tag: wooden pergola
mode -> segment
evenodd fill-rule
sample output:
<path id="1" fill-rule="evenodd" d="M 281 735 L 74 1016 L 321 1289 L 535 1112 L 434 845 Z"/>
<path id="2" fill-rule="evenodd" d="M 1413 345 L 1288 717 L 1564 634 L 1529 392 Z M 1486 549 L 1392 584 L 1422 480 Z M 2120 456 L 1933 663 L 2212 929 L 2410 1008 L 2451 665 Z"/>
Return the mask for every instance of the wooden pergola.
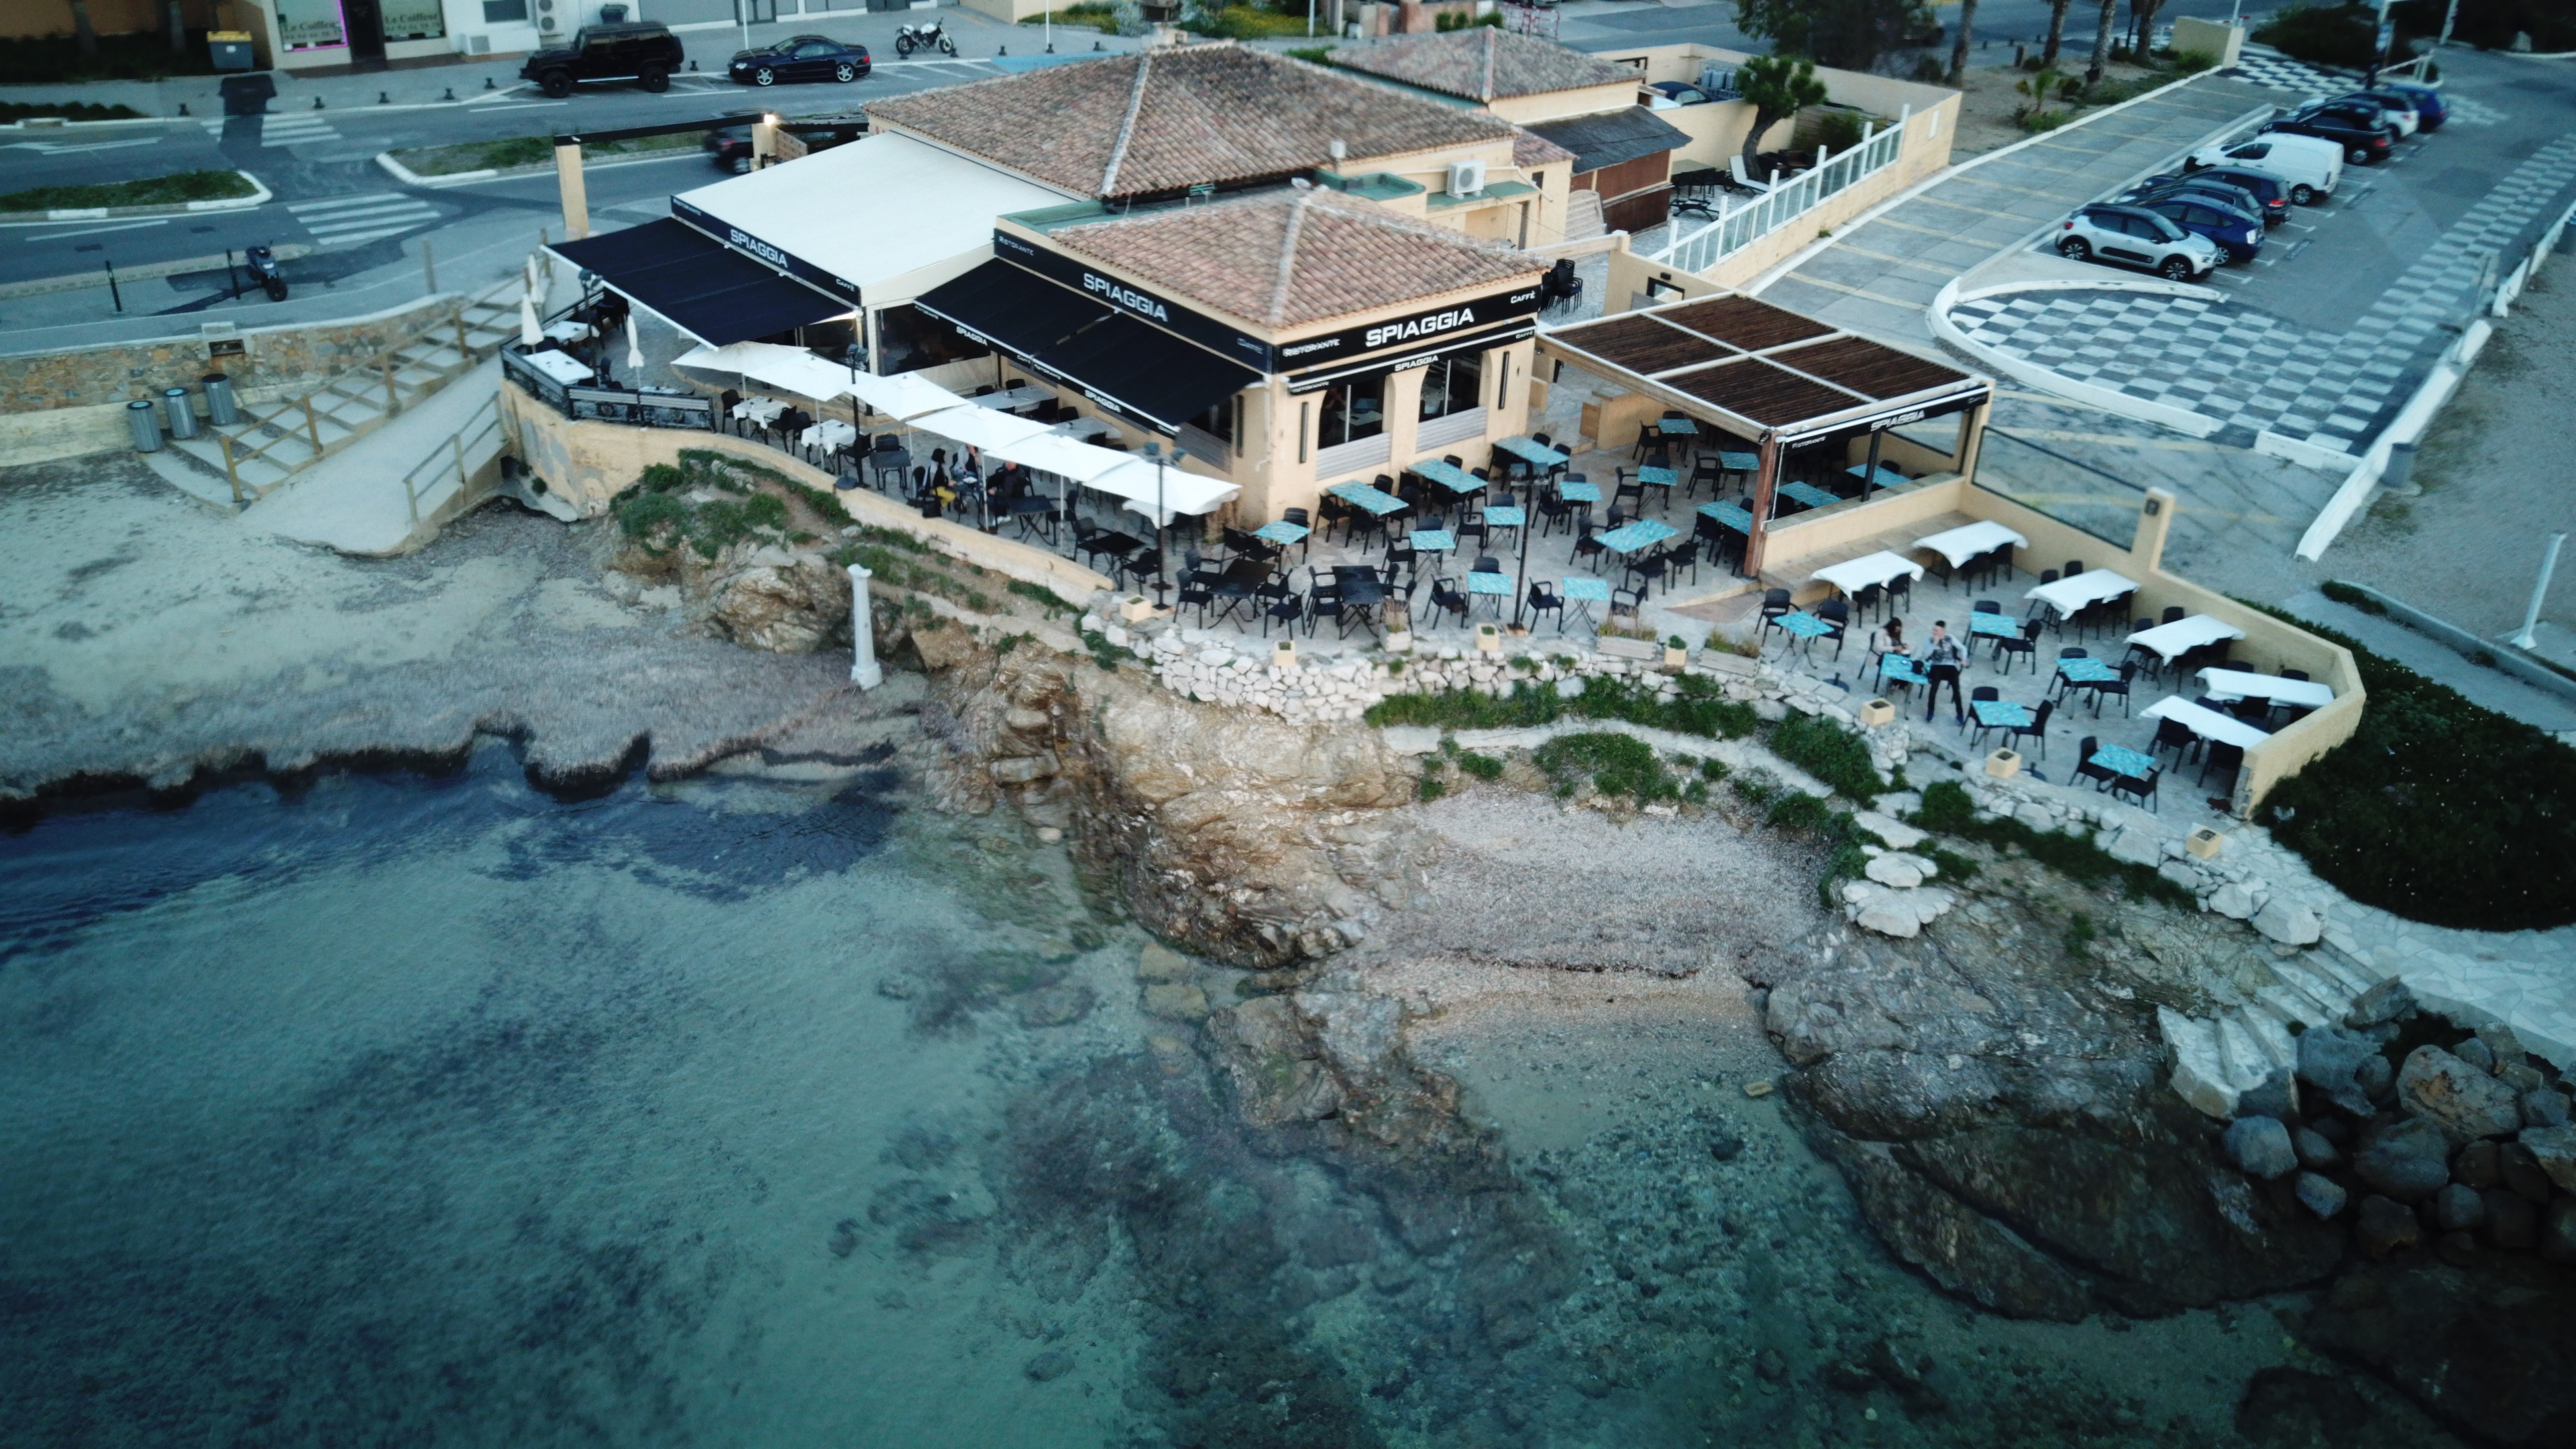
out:
<path id="1" fill-rule="evenodd" d="M 1755 445 L 1760 454 L 1743 573 L 1758 577 L 1783 454 L 1792 447 L 1839 434 L 1869 433 L 1871 445 L 1863 477 L 1865 491 L 1877 478 L 1884 430 L 1928 418 L 1970 411 L 1958 459 L 1971 458 L 1993 394 L 1992 381 L 1740 294 L 1723 294 L 1632 311 L 1539 332 L 1538 356 L 1560 361 Z"/>

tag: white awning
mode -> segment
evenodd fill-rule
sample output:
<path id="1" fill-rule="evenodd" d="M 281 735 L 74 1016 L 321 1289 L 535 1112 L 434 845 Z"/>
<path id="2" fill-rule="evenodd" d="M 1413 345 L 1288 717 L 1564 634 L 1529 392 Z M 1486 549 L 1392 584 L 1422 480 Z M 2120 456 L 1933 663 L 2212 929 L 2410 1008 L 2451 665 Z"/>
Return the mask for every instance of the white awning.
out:
<path id="1" fill-rule="evenodd" d="M 855 395 L 876 412 L 901 421 L 965 404 L 965 400 L 956 394 L 909 373 L 883 376 L 862 372 L 855 380 L 844 383 L 844 390 Z"/>
<path id="2" fill-rule="evenodd" d="M 771 343 L 739 342 L 723 347 L 701 346 L 674 360 L 674 366 L 733 374 L 822 402 L 853 392 L 851 369 L 825 360 L 806 349 Z"/>
<path id="3" fill-rule="evenodd" d="M 1123 498 L 1126 507 L 1154 520 L 1158 527 L 1168 525 L 1173 514 L 1206 515 L 1239 495 L 1237 485 L 1182 470 L 1174 461 L 1160 467 L 1131 455 L 1121 455 L 1125 464 L 1088 481 L 1086 486 Z M 1157 514 L 1158 488 L 1163 510 Z"/>
<path id="4" fill-rule="evenodd" d="M 1094 446 L 1046 429 L 1027 438 L 985 448 L 989 455 L 1027 467 L 1084 483 L 1134 461 L 1126 452 Z"/>
<path id="5" fill-rule="evenodd" d="M 1029 419 L 970 404 L 940 410 L 911 418 L 910 426 L 944 436 L 988 452 L 996 452 L 1004 446 L 1037 436 L 1048 435 L 1048 426 Z"/>

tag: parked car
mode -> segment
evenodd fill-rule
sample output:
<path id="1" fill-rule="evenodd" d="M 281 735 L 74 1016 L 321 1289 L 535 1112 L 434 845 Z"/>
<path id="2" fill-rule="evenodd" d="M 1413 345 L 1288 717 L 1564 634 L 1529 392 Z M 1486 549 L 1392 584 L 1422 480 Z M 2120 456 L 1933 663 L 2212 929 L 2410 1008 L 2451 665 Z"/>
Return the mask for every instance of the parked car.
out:
<path id="1" fill-rule="evenodd" d="M 2440 90 L 2436 87 L 2415 82 L 2383 81 L 2379 89 L 2403 95 L 2415 105 L 2421 130 L 2427 132 L 2438 130 L 2447 118 L 2448 108 Z"/>
<path id="2" fill-rule="evenodd" d="M 753 148 L 749 125 L 727 127 L 707 132 L 703 145 L 718 170 L 737 175 L 746 174 L 753 169 Z M 809 153 L 832 147 L 867 134 L 865 120 L 833 119 L 806 119 L 787 123 L 784 127 L 804 142 Z"/>
<path id="3" fill-rule="evenodd" d="M 868 75 L 873 67 L 869 53 L 863 45 L 848 44 L 813 34 L 791 37 L 766 47 L 738 52 L 728 62 L 728 73 L 733 82 L 763 87 L 792 82 L 853 82 Z"/>
<path id="4" fill-rule="evenodd" d="M 2222 264 L 2249 263 L 2260 250 L 2266 229 L 2261 219 L 2240 209 L 2221 205 L 2208 193 L 2179 190 L 2135 203 L 2141 209 L 2156 213 L 2195 235 L 2209 239 L 2219 247 Z"/>
<path id="5" fill-rule="evenodd" d="M 2380 109 L 2335 102 L 2318 102 L 2297 108 L 2266 124 L 2263 131 L 2313 136 L 2335 142 L 2343 148 L 2345 161 L 2355 165 L 2375 164 L 2388 159 L 2396 137 Z"/>
<path id="6" fill-rule="evenodd" d="M 2065 222 L 2056 246 L 2060 254 L 2077 261 L 2092 259 L 2144 268 L 2176 281 L 2204 277 L 2221 262 L 2219 245 L 2152 211 L 2131 205 L 2098 204 L 2082 208 Z"/>
<path id="7" fill-rule="evenodd" d="M 2112 200 L 2120 204 L 2142 205 L 2149 201 L 2181 196 L 2197 197 L 2228 210 L 2242 213 L 2259 220 L 2265 215 L 2261 201 L 2251 193 L 2227 181 L 2190 176 L 2157 178 L 2123 193 Z"/>
<path id="8" fill-rule="evenodd" d="M 2181 186 L 2205 190 L 2222 189 L 2238 194 L 2228 199 L 2272 226 L 2287 218 L 2290 187 L 2280 177 L 2260 168 L 2231 164 L 2150 178 L 2141 189 Z"/>
<path id="9" fill-rule="evenodd" d="M 670 75 L 685 65 L 683 46 L 663 24 L 651 21 L 591 25 L 578 30 L 568 46 L 532 52 L 523 63 L 520 78 L 535 82 L 547 97 L 561 98 L 570 95 L 577 84 L 631 80 L 645 91 L 658 93 L 668 89 Z"/>
<path id="10" fill-rule="evenodd" d="M 2420 120 L 2412 99 L 2385 88 L 2356 92 L 2333 98 L 2334 102 L 2378 107 L 2401 139 L 2414 135 L 2419 128 Z"/>
<path id="11" fill-rule="evenodd" d="M 2237 144 L 2206 147 L 2186 159 L 2186 168 L 2195 172 L 2210 167 L 2234 166 L 2264 171 L 2288 184 L 2290 202 L 2310 206 L 2331 193 L 2339 182 L 2343 163 L 2341 147 L 2332 141 L 2274 131 Z"/>

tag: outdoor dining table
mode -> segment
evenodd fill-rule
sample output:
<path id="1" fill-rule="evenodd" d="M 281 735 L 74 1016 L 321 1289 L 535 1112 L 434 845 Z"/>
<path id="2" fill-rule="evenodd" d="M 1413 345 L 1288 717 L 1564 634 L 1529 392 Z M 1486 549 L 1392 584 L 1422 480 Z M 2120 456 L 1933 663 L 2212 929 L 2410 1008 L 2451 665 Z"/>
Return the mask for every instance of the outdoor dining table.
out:
<path id="1" fill-rule="evenodd" d="M 734 419 L 755 421 L 765 426 L 773 422 L 789 406 L 785 401 L 771 397 L 760 396 L 745 398 L 735 404 L 730 414 Z M 589 376 L 589 369 L 582 368 L 585 377 Z"/>
<path id="2" fill-rule="evenodd" d="M 1968 617 L 1969 632 L 1973 635 L 2000 638 L 2017 638 L 2021 636 L 2022 626 L 2020 622 L 2003 614 L 1991 612 L 1972 612 Z"/>
<path id="3" fill-rule="evenodd" d="M 1491 599 L 1497 601 L 1492 605 L 1495 616 L 1500 617 L 1500 600 L 1511 596 L 1513 592 L 1511 577 L 1498 572 L 1479 570 L 1467 574 L 1467 590 L 1472 606 L 1475 599 Z"/>
<path id="4" fill-rule="evenodd" d="M 1903 653 L 1888 652 L 1881 655 L 1880 670 L 1882 684 L 1890 680 L 1912 684 L 1926 683 L 1926 677 L 1915 660 Z"/>
<path id="5" fill-rule="evenodd" d="M 1309 536 L 1311 530 L 1305 526 L 1284 520 L 1278 520 L 1263 525 L 1253 531 L 1253 536 L 1283 548 L 1299 544 Z"/>
<path id="6" fill-rule="evenodd" d="M 2078 684 L 2108 682 L 2118 677 L 2117 670 L 2104 661 L 2087 657 L 2083 658 L 2062 658 L 2057 663 L 2057 673 L 2068 682 Z"/>
<path id="7" fill-rule="evenodd" d="M 1811 581 L 1824 581 L 1847 595 L 1856 595 L 1864 588 L 1882 585 L 1899 576 L 1910 576 L 1918 579 L 1924 574 L 1924 567 L 1893 552 L 1880 551 L 1817 570 L 1810 575 Z"/>
<path id="8" fill-rule="evenodd" d="M 1409 466 L 1407 471 L 1440 485 L 1456 494 L 1470 494 L 1487 486 L 1486 482 L 1454 464 L 1435 459 L 1418 462 Z"/>
<path id="9" fill-rule="evenodd" d="M 1781 485 L 1777 490 L 1779 495 L 1813 508 L 1822 508 L 1844 501 L 1830 492 L 1805 482 L 1792 482 Z"/>
<path id="10" fill-rule="evenodd" d="M 1090 439 L 1114 433 L 1114 429 L 1107 422 L 1095 417 L 1082 417 L 1068 420 L 1052 425 L 1049 431 L 1078 439 Z"/>
<path id="11" fill-rule="evenodd" d="M 838 419 L 826 419 L 806 429 L 800 434 L 799 441 L 801 447 L 826 451 L 846 446 L 857 441 L 857 429 L 849 422 Z"/>
<path id="12" fill-rule="evenodd" d="M 2016 701 L 1992 700 L 1976 700 L 1971 707 L 1981 728 L 2012 728 L 2027 727 L 2032 721 L 2026 706 Z"/>
<path id="13" fill-rule="evenodd" d="M 572 385 L 589 381 L 596 375 L 592 369 L 561 351 L 541 350 L 521 354 L 521 359 L 558 384 Z M 763 399 L 773 403 L 775 409 L 783 409 L 785 404 Z M 734 416 L 744 416 L 738 404 Z"/>
<path id="14" fill-rule="evenodd" d="M 1025 383 L 1017 387 L 968 399 L 979 407 L 1014 412 L 1046 402 L 1053 401 L 1058 395 L 1051 389 L 1038 385 Z"/>
<path id="15" fill-rule="evenodd" d="M 1373 515 L 1382 516 L 1399 511 L 1406 506 L 1401 500 L 1368 484 L 1354 481 L 1335 485 L 1325 490 L 1329 494 L 1364 510 Z"/>
<path id="16" fill-rule="evenodd" d="M 1457 541 L 1452 533 L 1444 529 L 1416 529 L 1409 532 L 1408 537 L 1412 547 L 1418 552 L 1452 553 L 1457 547 Z"/>
<path id="17" fill-rule="evenodd" d="M 2012 529 L 1994 521 L 1981 521 L 1916 539 L 1913 547 L 1932 550 L 1942 555 L 1954 570 L 2003 546 L 2030 547 L 2028 539 Z"/>
<path id="18" fill-rule="evenodd" d="M 2316 709 L 2332 702 L 2332 688 L 2322 683 L 2225 669 L 2212 666 L 2198 670 L 2198 676 L 2209 690 L 2210 697 L 2224 703 L 2249 698 L 2265 698 L 2275 703 Z"/>
<path id="19" fill-rule="evenodd" d="M 565 317 L 543 326 L 542 335 L 559 343 L 572 344 L 587 340 L 593 335 L 593 328 L 588 324 Z"/>
<path id="20" fill-rule="evenodd" d="M 1587 481 L 1568 481 L 1559 484 L 1557 490 L 1559 498 L 1567 503 L 1597 504 L 1602 500 L 1598 486 Z"/>
<path id="21" fill-rule="evenodd" d="M 1833 626 L 1814 616 L 1801 611 L 1794 611 L 1777 617 L 1773 622 L 1793 637 L 1783 648 L 1782 654 L 1784 658 L 1791 649 L 1798 649 L 1811 653 L 1813 640 L 1833 633 Z"/>
<path id="22" fill-rule="evenodd" d="M 1570 462 L 1570 455 L 1540 443 L 1528 437 L 1510 437 L 1497 440 L 1494 447 L 1523 460 L 1542 470 L 1550 469 Z"/>
<path id="23" fill-rule="evenodd" d="M 2127 635 L 2126 643 L 2147 647 L 2168 663 L 2186 651 L 2221 640 L 2232 640 L 2246 637 L 2244 631 L 2209 615 L 2192 615 L 2183 619 Z"/>
<path id="24" fill-rule="evenodd" d="M 1641 487 L 1664 489 L 1665 506 L 1669 506 L 1670 492 L 1680 479 L 1676 469 L 1648 465 L 1637 469 L 1637 481 Z"/>
<path id="25" fill-rule="evenodd" d="M 1606 580 L 1595 577 L 1570 576 L 1561 581 L 1560 596 L 1568 607 L 1579 613 L 1588 621 L 1593 617 L 1589 605 L 1596 603 L 1606 604 L 1610 598 L 1610 588 Z"/>
<path id="26" fill-rule="evenodd" d="M 1667 417 L 1658 420 L 1656 427 L 1659 434 L 1667 438 L 1678 437 L 1692 437 L 1697 435 L 1698 429 L 1696 422 L 1688 417 L 1677 418 Z"/>
<path id="27" fill-rule="evenodd" d="M 1679 530 L 1655 520 L 1639 520 L 1598 536 L 1596 541 L 1608 550 L 1621 553 L 1635 552 L 1677 535 Z"/>
<path id="28" fill-rule="evenodd" d="M 2153 773 L 2156 764 L 2152 756 L 2121 746 L 2102 746 L 2091 756 L 2089 763 L 2128 778 L 2143 780 Z"/>
<path id="29" fill-rule="evenodd" d="M 1749 535 L 1752 523 L 1750 511 L 1739 504 L 1730 502 L 1712 502 L 1703 505 L 1697 510 L 1700 515 L 1710 518 L 1724 527 Z"/>
<path id="30" fill-rule="evenodd" d="M 1911 480 L 1900 472 L 1880 464 L 1873 478 L 1866 464 L 1851 466 L 1845 470 L 1852 477 L 1865 480 L 1872 486 L 1883 488 L 1895 487 Z"/>
<path id="31" fill-rule="evenodd" d="M 1482 520 L 1490 530 L 1519 529 L 1526 526 L 1526 514 L 1523 508 L 1515 505 L 1490 505 L 1483 510 Z"/>
<path id="32" fill-rule="evenodd" d="M 2135 593 L 2139 586 L 2133 581 L 2110 569 L 2091 569 L 2073 577 L 2042 584 L 2026 591 L 2025 597 L 2047 604 L 2062 618 L 2070 618 L 2088 606 Z"/>
<path id="33" fill-rule="evenodd" d="M 2145 717 L 2173 720 L 2202 739 L 2242 747 L 2251 747 L 2268 738 L 2268 732 L 2246 722 L 2177 696 L 2169 696 L 2139 712 Z"/>

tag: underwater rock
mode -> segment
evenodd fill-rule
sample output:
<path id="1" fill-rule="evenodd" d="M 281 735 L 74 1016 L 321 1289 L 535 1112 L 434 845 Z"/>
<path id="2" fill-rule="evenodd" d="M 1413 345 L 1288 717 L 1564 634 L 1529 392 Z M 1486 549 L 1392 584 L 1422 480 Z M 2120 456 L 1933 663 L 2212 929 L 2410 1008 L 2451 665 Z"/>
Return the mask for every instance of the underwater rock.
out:
<path id="1" fill-rule="evenodd" d="M 2357 1268 L 2338 1281 L 2306 1322 L 2306 1337 L 2320 1351 L 2370 1365 L 2431 1413 L 2486 1440 L 2511 1445 L 2566 1446 L 2576 1421 L 2576 1281 L 2563 1270 L 2522 1255 L 2496 1254 L 2466 1269 L 2415 1254 Z"/>
<path id="2" fill-rule="evenodd" d="M 1076 1366 L 1073 1356 L 1061 1350 L 1049 1349 L 1034 1356 L 1023 1365 L 1023 1374 L 1034 1382 L 1047 1383 L 1065 1375 Z"/>

